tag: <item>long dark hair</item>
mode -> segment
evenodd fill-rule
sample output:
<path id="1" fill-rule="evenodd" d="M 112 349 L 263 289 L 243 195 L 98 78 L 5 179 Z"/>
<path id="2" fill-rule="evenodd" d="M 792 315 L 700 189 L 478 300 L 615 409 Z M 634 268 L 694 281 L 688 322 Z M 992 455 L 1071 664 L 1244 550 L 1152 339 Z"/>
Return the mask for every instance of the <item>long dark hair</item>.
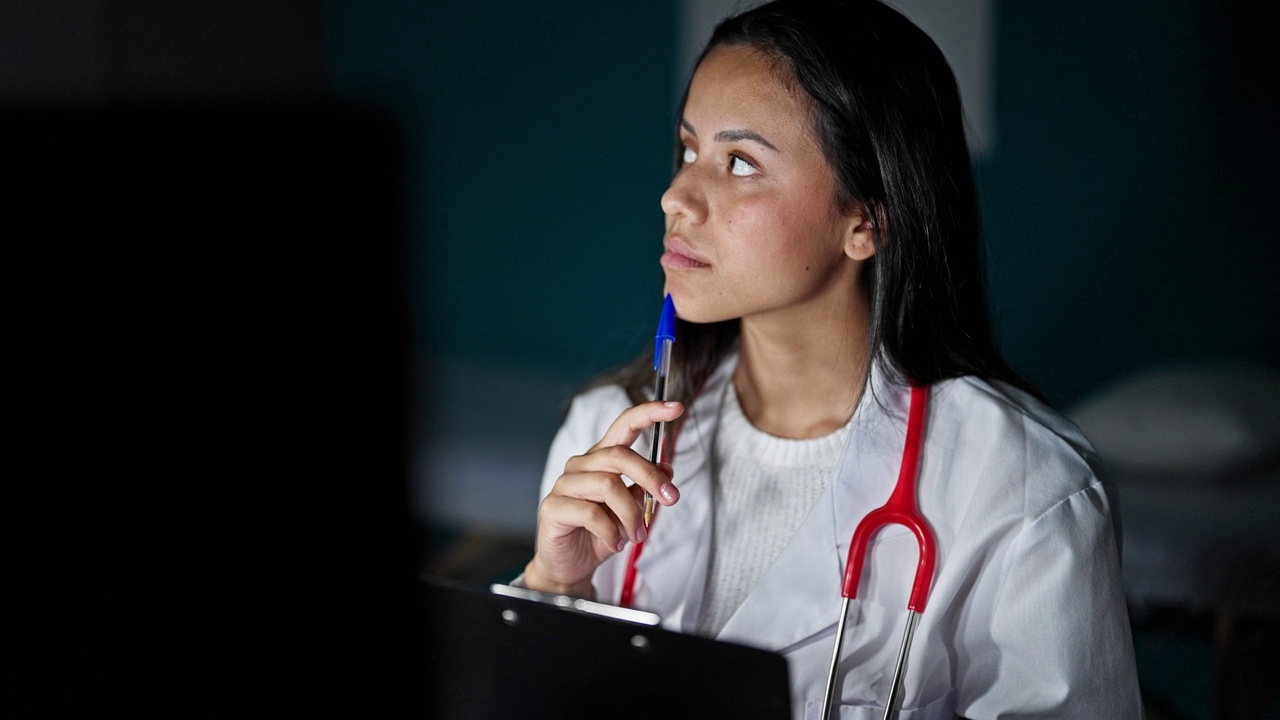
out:
<path id="1" fill-rule="evenodd" d="M 874 0 L 777 0 L 725 20 L 716 28 L 698 63 L 718 46 L 749 46 L 779 61 L 779 68 L 812 99 L 814 132 L 837 179 L 837 202 L 842 211 L 861 210 L 874 219 L 877 252 L 864 266 L 862 281 L 870 296 L 869 352 L 892 381 L 925 385 L 965 375 L 1006 382 L 1037 394 L 1000 356 L 992 330 L 986 296 L 980 219 L 957 86 L 944 56 L 929 37 L 899 13 Z M 670 396 L 688 402 L 735 344 L 739 327 L 737 320 L 703 325 L 678 321 Z M 653 375 L 649 353 L 600 381 L 622 384 L 635 401 L 647 398 Z M 674 153 L 677 170 L 682 149 L 677 134 Z"/>

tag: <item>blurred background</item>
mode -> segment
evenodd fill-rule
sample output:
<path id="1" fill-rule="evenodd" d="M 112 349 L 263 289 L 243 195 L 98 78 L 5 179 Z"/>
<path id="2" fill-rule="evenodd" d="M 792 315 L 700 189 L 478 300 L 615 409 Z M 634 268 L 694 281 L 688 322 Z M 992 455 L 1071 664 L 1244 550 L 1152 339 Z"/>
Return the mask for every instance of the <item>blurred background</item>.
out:
<path id="1" fill-rule="evenodd" d="M 643 3 L 393 2 L 209 2 L 0 0 L 0 146 L 15 189 L 7 192 L 10 279 L 32 286 L 18 314 L 41 340 L 35 398 L 59 430 L 117 449 L 125 432 L 179 434 L 139 492 L 149 497 L 195 454 L 218 458 L 273 511 L 246 521 L 240 495 L 183 491 L 199 523 L 176 522 L 194 539 L 233 516 L 251 539 L 207 548 L 207 557 L 234 556 L 267 575 L 301 563 L 301 577 L 343 570 L 353 579 L 385 578 L 405 567 L 481 583 L 514 577 L 531 554 L 544 452 L 576 387 L 650 343 L 661 295 L 659 197 L 669 180 L 675 109 L 697 53 L 715 22 L 743 2 L 658 0 Z M 1274 208 L 1280 193 L 1280 48 L 1270 4 L 1254 1 L 1029 3 L 1009 0 L 905 0 L 894 3 L 939 41 L 961 84 L 984 216 L 995 319 L 1006 356 L 1087 432 L 1109 464 L 1125 518 L 1125 569 L 1143 684 L 1153 718 L 1278 717 L 1275 678 L 1280 554 L 1280 297 Z M 295 551 L 270 564 L 255 550 L 284 529 Z M 147 421 L 127 431 L 105 406 L 142 408 Z M 262 454 L 283 458 L 270 473 L 260 469 Z"/>

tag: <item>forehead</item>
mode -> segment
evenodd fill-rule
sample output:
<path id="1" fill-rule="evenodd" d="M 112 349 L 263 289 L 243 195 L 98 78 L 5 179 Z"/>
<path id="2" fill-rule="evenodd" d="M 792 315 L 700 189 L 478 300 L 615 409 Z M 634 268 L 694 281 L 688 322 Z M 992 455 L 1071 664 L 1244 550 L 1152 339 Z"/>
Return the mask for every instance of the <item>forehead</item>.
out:
<path id="1" fill-rule="evenodd" d="M 811 100 L 792 80 L 786 64 L 756 49 L 742 46 L 719 46 L 710 51 L 698 66 L 691 83 L 685 107 L 685 119 L 692 123 L 701 137 L 705 130 L 700 124 L 712 123 L 711 132 L 731 126 L 755 130 L 763 134 L 768 130 L 788 135 L 809 135 Z"/>

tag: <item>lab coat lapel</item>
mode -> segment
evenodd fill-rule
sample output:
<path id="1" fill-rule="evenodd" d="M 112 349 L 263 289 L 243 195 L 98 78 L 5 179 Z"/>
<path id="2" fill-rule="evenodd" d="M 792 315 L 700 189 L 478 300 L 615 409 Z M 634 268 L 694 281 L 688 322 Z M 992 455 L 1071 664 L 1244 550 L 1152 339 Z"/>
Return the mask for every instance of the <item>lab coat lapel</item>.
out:
<path id="1" fill-rule="evenodd" d="M 863 516 L 886 501 L 894 485 L 905 439 L 905 420 L 909 393 L 879 380 L 875 371 L 855 414 L 850 438 L 834 476 L 836 481 L 829 485 L 780 557 L 724 627 L 718 639 L 781 651 L 833 626 L 839 621 L 843 572 L 853 530 Z M 896 533 L 879 532 L 877 540 Z"/>
<path id="2" fill-rule="evenodd" d="M 906 428 L 910 402 L 910 388 L 887 382 L 880 373 L 875 365 L 851 435 L 851 445 L 835 489 L 834 511 L 837 527 L 835 534 L 842 570 L 856 526 L 867 514 L 885 503 L 896 485 L 905 447 Z M 872 543 L 910 531 L 902 526 L 890 524 L 872 536 Z"/>
<path id="3" fill-rule="evenodd" d="M 832 512 L 832 488 L 828 487 L 777 560 L 726 624 L 717 639 L 781 651 L 835 623 L 838 615 L 841 562 L 835 550 L 835 524 Z"/>

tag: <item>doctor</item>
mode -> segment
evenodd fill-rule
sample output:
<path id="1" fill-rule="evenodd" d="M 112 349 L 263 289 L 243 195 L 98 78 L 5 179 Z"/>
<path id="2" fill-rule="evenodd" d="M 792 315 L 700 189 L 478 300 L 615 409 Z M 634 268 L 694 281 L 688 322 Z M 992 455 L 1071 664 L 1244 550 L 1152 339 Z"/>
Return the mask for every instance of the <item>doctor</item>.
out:
<path id="1" fill-rule="evenodd" d="M 919 503 L 938 540 L 938 568 L 907 667 L 901 718 L 1139 718 L 1141 711 L 1109 499 L 1095 471 L 1098 459 L 1078 429 L 1043 405 L 999 356 L 988 321 L 976 200 L 954 80 L 937 46 L 902 16 L 877 2 L 809 2 L 780 0 L 727 20 L 716 29 L 688 88 L 678 122 L 675 176 L 660 202 L 667 221 L 661 261 L 679 316 L 669 403 L 645 402 L 653 377 L 648 354 L 579 394 L 550 450 L 534 556 L 522 579 L 529 588 L 618 602 L 631 544 L 644 543 L 635 571 L 634 606 L 660 613 L 667 628 L 762 647 L 788 657 L 795 717 L 819 717 L 839 611 L 842 570 L 854 526 L 891 493 L 902 458 L 911 384 L 932 388 L 918 482 Z M 892 526 L 875 536 L 850 618 L 836 690 L 839 718 L 877 718 L 887 698 L 916 560 L 915 536 Z M 675 423 L 672 463 L 649 464 L 643 434 L 663 420 Z M 661 693 L 660 677 L 618 678 L 620 704 L 638 684 Z M 641 496 L 647 489 L 662 505 L 650 529 L 643 524 Z"/>

